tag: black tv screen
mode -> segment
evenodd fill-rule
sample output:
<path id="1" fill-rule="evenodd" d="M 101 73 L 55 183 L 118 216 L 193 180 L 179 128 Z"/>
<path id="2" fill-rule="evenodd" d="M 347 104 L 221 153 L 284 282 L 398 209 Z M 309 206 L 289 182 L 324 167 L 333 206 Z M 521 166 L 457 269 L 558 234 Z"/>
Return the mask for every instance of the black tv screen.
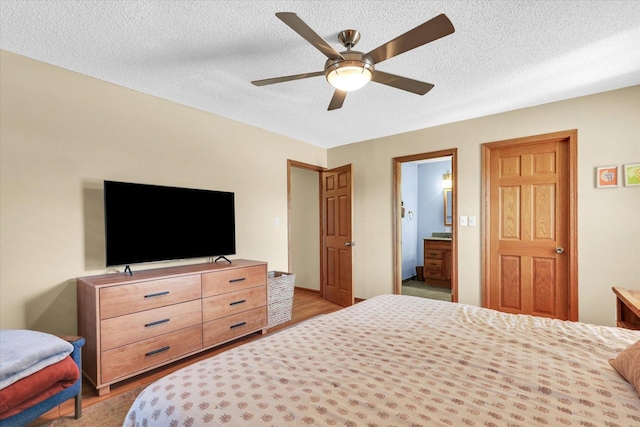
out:
<path id="1" fill-rule="evenodd" d="M 115 266 L 149 262 L 192 258 L 231 255 L 235 254 L 235 232 L 234 193 L 228 192 L 109 181 L 104 181 L 106 266 Z"/>

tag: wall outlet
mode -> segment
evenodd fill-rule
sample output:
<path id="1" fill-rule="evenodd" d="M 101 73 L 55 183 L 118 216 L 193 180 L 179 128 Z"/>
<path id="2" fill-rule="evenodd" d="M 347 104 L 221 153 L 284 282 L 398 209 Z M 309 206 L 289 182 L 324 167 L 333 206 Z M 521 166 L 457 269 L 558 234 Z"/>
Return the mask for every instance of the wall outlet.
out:
<path id="1" fill-rule="evenodd" d="M 464 227 L 466 227 L 468 224 L 468 217 L 466 216 L 460 216 L 459 219 L 459 226 Z"/>
<path id="2" fill-rule="evenodd" d="M 279 217 L 275 217 L 274 223 L 276 227 L 279 227 L 280 223 L 280 219 Z"/>
<path id="3" fill-rule="evenodd" d="M 476 217 L 474 216 L 469 216 L 468 221 L 468 225 L 471 227 L 475 227 L 476 225 Z"/>

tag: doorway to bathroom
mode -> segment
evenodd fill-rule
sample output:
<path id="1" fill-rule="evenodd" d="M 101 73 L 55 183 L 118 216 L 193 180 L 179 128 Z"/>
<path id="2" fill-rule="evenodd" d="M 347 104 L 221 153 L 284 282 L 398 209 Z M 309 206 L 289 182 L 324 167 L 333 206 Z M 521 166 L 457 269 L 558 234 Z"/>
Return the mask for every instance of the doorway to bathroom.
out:
<path id="1" fill-rule="evenodd" d="M 394 182 L 394 293 L 404 294 L 457 302 L 458 298 L 457 293 L 457 283 L 456 216 L 456 149 L 393 158 Z"/>

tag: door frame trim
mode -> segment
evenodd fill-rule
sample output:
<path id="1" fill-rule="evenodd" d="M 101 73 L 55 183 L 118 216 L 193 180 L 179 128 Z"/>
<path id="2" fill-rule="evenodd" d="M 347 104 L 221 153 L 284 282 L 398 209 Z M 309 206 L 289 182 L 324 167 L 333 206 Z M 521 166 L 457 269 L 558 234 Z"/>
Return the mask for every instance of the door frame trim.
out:
<path id="1" fill-rule="evenodd" d="M 291 169 L 293 167 L 317 172 L 318 176 L 318 183 L 319 201 L 318 199 L 319 217 L 318 231 L 319 249 L 320 257 L 318 261 L 320 274 L 319 281 L 320 286 L 319 291 L 320 296 L 324 298 L 322 282 L 322 268 L 323 262 L 322 239 L 322 223 L 323 219 L 322 202 L 322 172 L 328 169 L 323 167 L 288 159 L 287 162 L 287 240 L 288 262 L 288 271 L 292 271 L 291 246 Z"/>
<path id="2" fill-rule="evenodd" d="M 489 193 L 490 189 L 489 164 L 492 149 L 503 148 L 515 145 L 531 144 L 554 139 L 565 140 L 568 145 L 568 168 L 567 175 L 569 182 L 568 188 L 569 196 L 568 206 L 569 210 L 568 215 L 568 244 L 569 248 L 568 253 L 569 258 L 568 263 L 568 314 L 569 320 L 578 321 L 578 261 L 577 194 L 577 129 L 563 131 L 486 143 L 482 144 L 482 161 L 481 170 L 482 192 L 482 234 L 481 238 L 482 250 L 482 306 L 487 307 L 489 299 L 489 276 L 490 264 L 489 250 L 491 232 L 490 221 L 490 204 Z"/>
<path id="3" fill-rule="evenodd" d="M 402 294 L 402 253 L 401 249 L 402 231 L 400 212 L 401 212 L 401 169 L 402 163 L 412 162 L 416 161 L 450 156 L 453 180 L 452 187 L 454 197 L 452 201 L 452 217 L 455 219 L 452 222 L 452 237 L 451 282 L 452 302 L 458 302 L 458 284 L 457 215 L 457 199 L 458 195 L 457 186 L 457 148 L 443 150 L 398 157 L 393 158 L 393 206 L 392 210 L 393 226 L 393 257 L 394 261 L 393 268 L 393 290 L 394 294 Z"/>

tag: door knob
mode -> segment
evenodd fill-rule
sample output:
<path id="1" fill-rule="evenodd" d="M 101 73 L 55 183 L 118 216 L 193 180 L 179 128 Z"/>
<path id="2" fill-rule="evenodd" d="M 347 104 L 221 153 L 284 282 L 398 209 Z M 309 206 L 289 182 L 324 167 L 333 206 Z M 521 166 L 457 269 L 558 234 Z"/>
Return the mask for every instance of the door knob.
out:
<path id="1" fill-rule="evenodd" d="M 563 254 L 565 250 L 563 250 L 565 249 L 561 247 L 557 247 L 556 250 L 555 250 L 557 254 Z"/>
<path id="2" fill-rule="evenodd" d="M 356 244 L 356 242 L 345 242 L 344 245 L 347 246 L 355 246 Z"/>

